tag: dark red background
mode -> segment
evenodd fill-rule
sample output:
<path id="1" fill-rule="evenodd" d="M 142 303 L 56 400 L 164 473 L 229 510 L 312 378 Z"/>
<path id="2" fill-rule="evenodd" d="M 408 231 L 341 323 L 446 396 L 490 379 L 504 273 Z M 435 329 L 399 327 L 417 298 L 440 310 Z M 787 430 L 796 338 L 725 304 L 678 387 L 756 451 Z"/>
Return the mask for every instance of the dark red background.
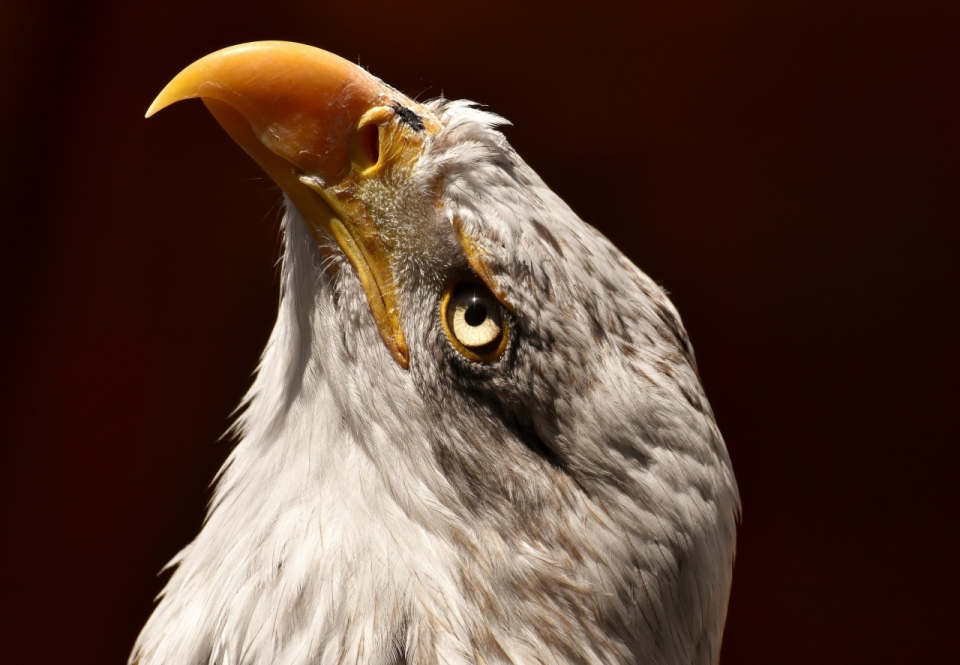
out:
<path id="1" fill-rule="evenodd" d="M 155 574 L 199 529 L 211 479 L 230 446 L 218 440 L 248 384 L 277 309 L 278 193 L 197 103 L 183 103 L 146 122 L 142 116 L 153 97 L 184 65 L 217 48 L 254 39 L 285 39 L 315 44 L 358 62 L 408 94 L 476 99 L 515 122 L 506 135 L 548 183 L 673 294 L 697 349 L 702 375 L 733 458 L 745 508 L 723 657 L 724 664 L 773 663 L 927 662 L 955 657 L 958 610 L 958 249 L 960 146 L 958 86 L 959 5 L 955 2 L 760 1 L 515 3 L 317 2 L 56 2 L 9 0 L 0 8 L 0 126 L 3 163 L 0 286 L 2 290 L 2 583 L 0 660 L 7 663 L 122 663 L 164 580 Z"/>

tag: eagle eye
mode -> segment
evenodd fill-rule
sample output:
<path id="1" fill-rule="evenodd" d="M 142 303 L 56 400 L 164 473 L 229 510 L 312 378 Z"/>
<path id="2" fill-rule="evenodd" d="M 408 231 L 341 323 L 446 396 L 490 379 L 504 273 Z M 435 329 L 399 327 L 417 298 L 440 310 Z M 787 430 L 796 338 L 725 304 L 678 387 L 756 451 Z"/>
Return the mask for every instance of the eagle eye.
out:
<path id="1" fill-rule="evenodd" d="M 447 288 L 441 301 L 441 321 L 445 332 L 456 350 L 469 359 L 478 362 L 491 362 L 497 360 L 502 354 L 508 341 L 508 325 L 501 305 L 487 287 L 480 282 L 462 281 L 453 284 Z"/>

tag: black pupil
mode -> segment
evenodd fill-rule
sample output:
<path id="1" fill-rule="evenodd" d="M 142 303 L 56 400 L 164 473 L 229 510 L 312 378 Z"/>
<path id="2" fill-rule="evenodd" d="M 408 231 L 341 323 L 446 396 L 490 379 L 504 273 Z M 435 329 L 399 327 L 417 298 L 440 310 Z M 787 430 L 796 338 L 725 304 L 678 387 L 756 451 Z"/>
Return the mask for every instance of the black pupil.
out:
<path id="1" fill-rule="evenodd" d="M 464 316 L 465 322 L 472 327 L 480 326 L 487 318 L 487 306 L 475 296 L 471 300 L 465 311 Z"/>

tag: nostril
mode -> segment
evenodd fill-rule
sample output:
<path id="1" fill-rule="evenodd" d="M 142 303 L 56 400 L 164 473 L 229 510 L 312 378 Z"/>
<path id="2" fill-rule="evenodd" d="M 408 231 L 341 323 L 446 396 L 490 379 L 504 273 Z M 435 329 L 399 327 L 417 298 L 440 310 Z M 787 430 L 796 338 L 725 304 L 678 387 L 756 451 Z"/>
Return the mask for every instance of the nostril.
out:
<path id="1" fill-rule="evenodd" d="M 359 129 L 359 142 L 360 152 L 363 160 L 367 161 L 364 167 L 372 166 L 378 163 L 380 154 L 379 135 L 379 125 L 374 122 L 364 126 Z"/>

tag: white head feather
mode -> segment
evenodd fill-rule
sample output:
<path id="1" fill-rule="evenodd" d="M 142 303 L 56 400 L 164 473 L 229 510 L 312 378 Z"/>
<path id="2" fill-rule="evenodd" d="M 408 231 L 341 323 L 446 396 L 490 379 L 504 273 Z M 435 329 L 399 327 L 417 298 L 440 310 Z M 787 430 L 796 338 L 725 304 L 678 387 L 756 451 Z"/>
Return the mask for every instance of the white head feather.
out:
<path id="1" fill-rule="evenodd" d="M 383 216 L 395 216 L 398 245 L 413 248 L 397 266 L 402 322 L 410 344 L 410 370 L 400 368 L 383 345 L 356 274 L 331 239 L 325 261 L 296 208 L 288 205 L 283 225 L 285 243 L 279 316 L 236 428 L 240 439 L 220 473 L 207 520 L 197 538 L 169 564 L 175 569 L 131 656 L 131 664 L 286 665 L 368 663 L 715 663 L 718 656 L 732 569 L 738 499 L 730 462 L 696 373 L 692 352 L 678 315 L 662 291 L 602 236 L 578 218 L 518 157 L 495 127 L 503 121 L 462 101 L 427 104 L 444 126 L 428 143 L 409 188 L 412 200 L 424 191 L 439 191 L 444 204 L 434 218 L 409 224 L 412 205 L 394 204 Z M 440 331 L 437 302 L 450 274 L 470 272 L 454 226 L 476 240 L 515 314 L 508 314 L 514 334 L 503 360 L 485 366 L 458 357 Z"/>

